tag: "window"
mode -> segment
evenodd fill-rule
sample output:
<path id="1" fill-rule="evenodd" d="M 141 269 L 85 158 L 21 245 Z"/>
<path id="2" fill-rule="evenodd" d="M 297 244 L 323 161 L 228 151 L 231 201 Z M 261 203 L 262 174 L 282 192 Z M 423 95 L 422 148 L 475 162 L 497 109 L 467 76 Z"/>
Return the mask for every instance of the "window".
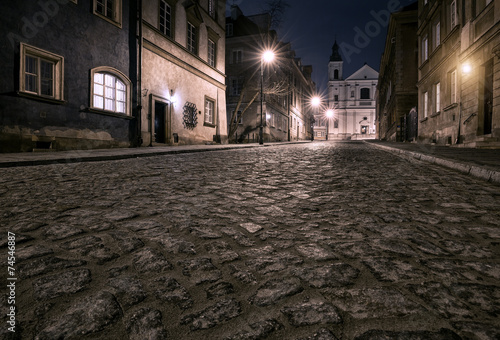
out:
<path id="1" fill-rule="evenodd" d="M 441 102 L 440 84 L 441 83 L 437 83 L 435 86 L 435 113 L 440 112 Z"/>
<path id="2" fill-rule="evenodd" d="M 242 116 L 242 111 L 238 111 L 235 117 L 235 122 L 236 122 L 240 125 L 244 124 L 243 123 Z M 233 112 L 234 114 L 234 111 Z"/>
<path id="3" fill-rule="evenodd" d="M 451 93 L 450 94 L 451 102 L 452 104 L 457 102 L 457 71 L 455 70 L 451 72 L 450 79 L 450 89 Z"/>
<path id="4" fill-rule="evenodd" d="M 355 97 L 355 93 L 352 89 L 351 94 L 351 98 L 354 98 Z"/>
<path id="5" fill-rule="evenodd" d="M 338 126 L 338 120 L 334 120 L 334 128 L 336 128 L 337 130 Z"/>
<path id="6" fill-rule="evenodd" d="M 370 89 L 368 88 L 362 88 L 360 91 L 360 99 L 370 99 Z"/>
<path id="7" fill-rule="evenodd" d="M 336 69 L 334 71 L 334 79 L 339 79 L 339 71 L 340 70 Z"/>
<path id="8" fill-rule="evenodd" d="M 423 102 L 424 118 L 427 118 L 428 116 L 428 92 L 425 92 L 424 95 Z"/>
<path id="9" fill-rule="evenodd" d="M 334 101 L 337 102 L 339 101 L 339 96 L 338 95 L 334 95 Z"/>
<path id="10" fill-rule="evenodd" d="M 451 29 L 453 29 L 457 24 L 457 15 L 456 0 L 453 0 L 450 4 L 450 19 Z"/>
<path id="11" fill-rule="evenodd" d="M 215 0 L 208 0 L 208 11 L 209 15 L 213 18 L 217 17 L 216 16 Z"/>
<path id="12" fill-rule="evenodd" d="M 121 28 L 121 20 L 122 22 L 121 15 L 122 7 L 121 0 L 94 0 L 94 14 L 95 14 L 112 23 Z"/>
<path id="13" fill-rule="evenodd" d="M 422 41 L 422 63 L 426 61 L 428 58 L 428 38 L 429 37 L 425 36 Z"/>
<path id="14" fill-rule="evenodd" d="M 20 45 L 20 93 L 33 95 L 56 100 L 63 100 L 63 81 L 64 61 L 63 57 L 22 43 Z"/>
<path id="15" fill-rule="evenodd" d="M 238 78 L 232 78 L 231 81 L 231 95 L 236 96 L 240 95 L 243 86 L 243 82 Z"/>
<path id="16" fill-rule="evenodd" d="M 237 63 L 241 63 L 242 61 L 242 50 L 233 50 L 232 53 L 232 62 L 236 64 Z"/>
<path id="17" fill-rule="evenodd" d="M 166 36 L 172 38 L 172 7 L 164 0 L 160 0 L 159 21 L 159 28 L 162 33 Z"/>
<path id="18" fill-rule="evenodd" d="M 214 113 L 215 101 L 207 97 L 205 99 L 205 123 L 209 124 L 210 125 L 214 125 Z"/>
<path id="19" fill-rule="evenodd" d="M 193 54 L 197 54 L 198 49 L 197 42 L 197 30 L 195 26 L 190 22 L 188 22 L 187 25 L 187 49 Z"/>
<path id="20" fill-rule="evenodd" d="M 440 22 L 437 22 L 434 26 L 434 48 L 437 48 L 440 44 Z"/>
<path id="21" fill-rule="evenodd" d="M 215 42 L 210 39 L 208 39 L 208 62 L 210 66 L 215 67 L 215 56 L 216 46 Z"/>
<path id="22" fill-rule="evenodd" d="M 91 71 L 92 86 L 91 87 L 91 108 L 111 112 L 128 115 L 130 115 L 129 103 L 131 82 L 124 74 L 119 71 L 109 67 L 99 67 Z"/>
<path id="23" fill-rule="evenodd" d="M 366 126 L 361 126 L 361 134 L 367 134 L 368 132 L 368 128 L 370 127 Z"/>
<path id="24" fill-rule="evenodd" d="M 228 23 L 227 25 L 226 23 L 226 36 L 229 37 L 233 36 L 233 25 L 232 23 Z"/>

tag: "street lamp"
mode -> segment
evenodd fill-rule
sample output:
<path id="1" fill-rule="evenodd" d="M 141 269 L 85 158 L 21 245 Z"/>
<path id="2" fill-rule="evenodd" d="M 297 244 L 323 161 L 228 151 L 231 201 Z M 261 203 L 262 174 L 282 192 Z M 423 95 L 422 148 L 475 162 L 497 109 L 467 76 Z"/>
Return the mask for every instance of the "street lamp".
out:
<path id="1" fill-rule="evenodd" d="M 273 61 L 275 56 L 273 51 L 268 50 L 263 53 L 263 54 L 261 58 L 260 71 L 261 69 L 261 104 L 260 102 L 261 110 L 260 124 L 259 135 L 259 143 L 261 146 L 264 142 L 263 141 L 263 80 L 264 82 L 263 75 L 263 66 L 264 62 L 269 63 Z"/>
<path id="2" fill-rule="evenodd" d="M 457 136 L 455 144 L 460 144 L 461 125 L 462 113 L 461 93 L 461 83 L 463 82 L 460 82 L 460 91 L 459 108 L 459 112 L 458 127 Z M 466 75 L 470 74 L 472 70 L 472 66 L 468 63 L 464 63 L 462 66 L 462 75 Z"/>

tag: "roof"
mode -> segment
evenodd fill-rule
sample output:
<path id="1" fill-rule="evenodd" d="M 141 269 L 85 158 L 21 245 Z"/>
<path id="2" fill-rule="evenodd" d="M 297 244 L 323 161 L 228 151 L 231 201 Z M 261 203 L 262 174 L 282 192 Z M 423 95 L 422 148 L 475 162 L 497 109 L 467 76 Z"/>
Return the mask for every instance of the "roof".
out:
<path id="1" fill-rule="evenodd" d="M 378 80 L 379 73 L 367 64 L 366 64 L 346 79 L 347 80 L 368 80 L 366 79 L 373 80 Z"/>

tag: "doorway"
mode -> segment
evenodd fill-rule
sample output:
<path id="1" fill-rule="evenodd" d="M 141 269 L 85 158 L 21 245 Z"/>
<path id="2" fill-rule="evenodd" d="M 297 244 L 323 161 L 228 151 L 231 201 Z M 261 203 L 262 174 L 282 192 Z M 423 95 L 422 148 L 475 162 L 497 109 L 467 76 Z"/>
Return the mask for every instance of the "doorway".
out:
<path id="1" fill-rule="evenodd" d="M 167 113 L 168 103 L 160 102 L 155 100 L 154 103 L 154 142 L 159 143 L 165 144 L 167 141 Z"/>
<path id="2" fill-rule="evenodd" d="M 483 99 L 483 133 L 484 135 L 491 134 L 492 130 L 492 122 L 493 100 L 493 60 L 491 60 L 485 64 L 484 92 Z"/>

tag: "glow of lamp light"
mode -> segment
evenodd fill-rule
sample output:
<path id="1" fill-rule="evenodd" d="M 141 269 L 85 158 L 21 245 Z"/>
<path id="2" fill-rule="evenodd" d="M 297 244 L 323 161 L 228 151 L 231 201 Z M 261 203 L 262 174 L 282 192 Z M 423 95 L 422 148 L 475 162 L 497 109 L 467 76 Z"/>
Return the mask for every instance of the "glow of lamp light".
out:
<path id="1" fill-rule="evenodd" d="M 262 57 L 263 61 L 267 62 L 268 63 L 273 61 L 275 56 L 273 51 L 268 50 L 264 52 Z"/>
<path id="2" fill-rule="evenodd" d="M 327 118 L 331 118 L 335 115 L 334 114 L 333 110 L 330 109 L 326 111 L 326 114 Z"/>
<path id="3" fill-rule="evenodd" d="M 463 64 L 462 68 L 462 72 L 465 74 L 469 74 L 472 70 L 472 68 L 470 64 L 466 63 L 467 64 Z"/>
<path id="4" fill-rule="evenodd" d="M 320 105 L 321 101 L 319 97 L 313 97 L 311 100 L 311 102 L 312 106 L 316 107 Z"/>

